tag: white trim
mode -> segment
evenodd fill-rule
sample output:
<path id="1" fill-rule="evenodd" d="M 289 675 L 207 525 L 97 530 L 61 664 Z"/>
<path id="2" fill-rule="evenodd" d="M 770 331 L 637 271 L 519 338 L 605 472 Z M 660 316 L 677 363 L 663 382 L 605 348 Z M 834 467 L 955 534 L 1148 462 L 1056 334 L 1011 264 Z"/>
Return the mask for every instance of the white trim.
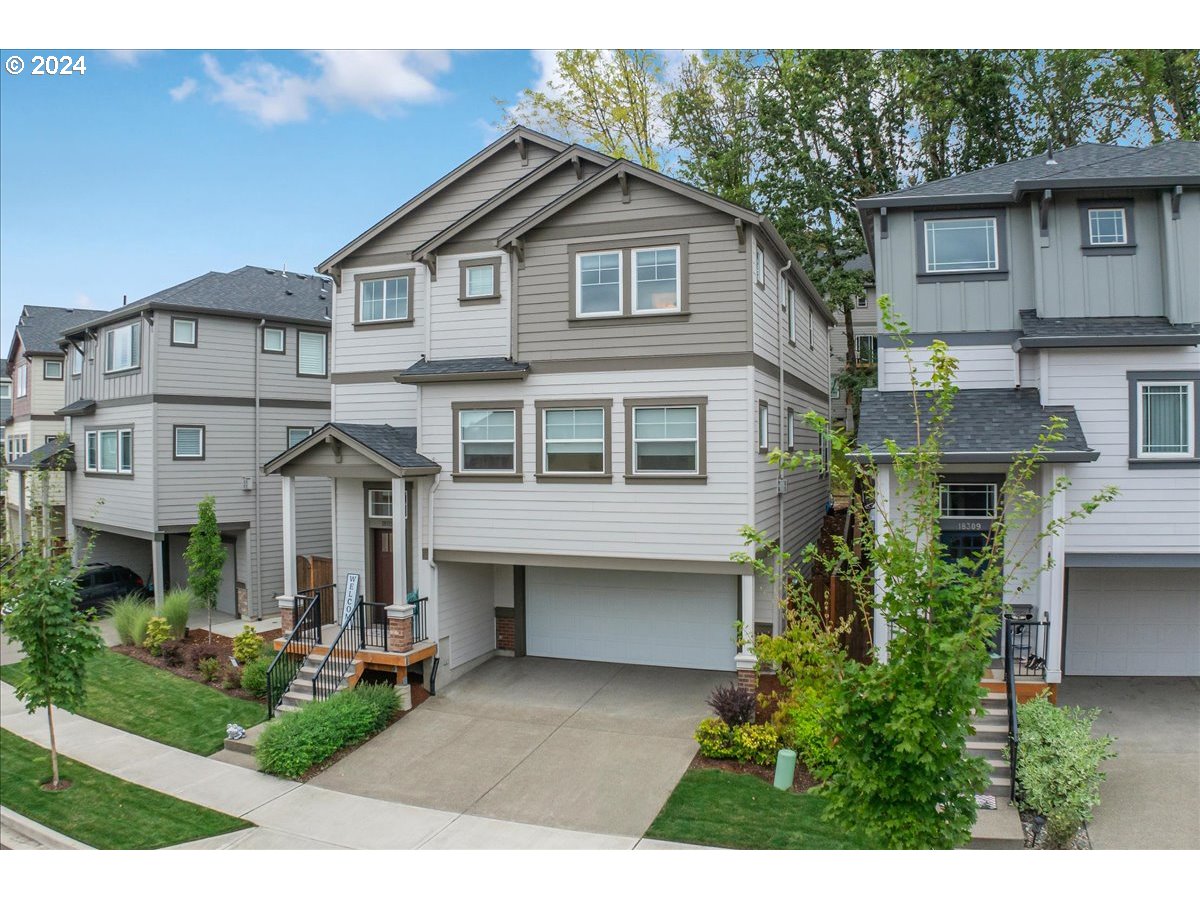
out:
<path id="1" fill-rule="evenodd" d="M 499 287 L 495 282 L 498 276 L 498 267 L 491 261 L 477 262 L 473 264 L 469 260 L 462 260 L 460 264 L 464 270 L 465 298 L 469 299 L 494 296 L 500 294 Z M 487 269 L 492 280 L 492 284 L 486 292 L 471 292 L 471 274 L 472 269 Z"/>
<path id="2" fill-rule="evenodd" d="M 625 300 L 623 291 L 624 285 L 624 253 L 620 250 L 609 250 L 582 251 L 575 254 L 575 277 L 576 281 L 575 308 L 574 312 L 577 318 L 618 317 L 623 315 Z M 586 313 L 582 311 L 582 259 L 593 256 L 617 256 L 617 271 L 618 305 L 615 311 L 608 310 Z"/>
<path id="3" fill-rule="evenodd" d="M 203 459 L 205 454 L 205 430 L 203 426 L 189 425 L 174 425 L 173 430 L 173 457 L 177 459 Z M 197 446 L 199 453 L 180 453 L 178 438 L 181 431 L 192 431 L 198 434 Z"/>
<path id="4" fill-rule="evenodd" d="M 631 286 L 630 311 L 631 315 L 658 315 L 682 312 L 682 292 L 681 249 L 680 245 L 669 245 L 631 248 L 630 254 L 631 264 Z M 665 308 L 638 309 L 637 304 L 639 282 L 637 257 L 638 253 L 657 252 L 664 250 L 673 250 L 675 255 L 675 303 L 673 307 Z M 656 259 L 655 265 L 656 271 L 658 264 Z M 655 282 L 661 280 L 656 278 Z"/>
<path id="5" fill-rule="evenodd" d="M 125 457 L 123 435 L 129 435 L 130 453 L 132 457 L 132 428 L 98 428 L 85 431 L 85 471 L 106 474 L 132 475 L 132 460 Z M 116 434 L 117 448 L 117 468 L 105 468 L 101 463 L 102 451 L 102 437 L 106 434 Z M 93 456 L 89 461 L 88 456 Z"/>
<path id="6" fill-rule="evenodd" d="M 459 408 L 458 413 L 458 469 L 459 473 L 480 474 L 517 474 L 518 469 L 517 448 L 518 441 L 517 426 L 517 411 L 515 407 L 498 408 L 494 407 L 481 407 L 479 408 Z M 493 440 L 465 439 L 463 435 L 464 431 L 462 420 L 463 414 L 469 412 L 499 413 L 508 412 L 512 417 L 512 437 L 509 441 L 499 440 Z M 475 444 L 482 443 L 495 444 L 510 443 L 512 450 L 513 465 L 510 469 L 491 469 L 469 468 L 466 464 L 465 444 Z"/>
<path id="7" fill-rule="evenodd" d="M 1125 246 L 1129 244 L 1129 234 L 1125 208 L 1120 206 L 1116 207 L 1107 207 L 1101 206 L 1095 207 L 1089 206 L 1087 210 L 1088 226 L 1088 245 L 1095 247 L 1104 247 Z M 1097 239 L 1095 229 L 1094 213 L 1112 213 L 1120 213 L 1120 240 Z"/>
<path id="8" fill-rule="evenodd" d="M 394 515 L 394 496 L 391 489 L 369 489 L 367 502 L 368 506 L 367 510 L 368 518 L 381 519 L 392 519 Z M 386 502 L 388 510 L 386 514 L 377 511 L 376 503 L 377 501 L 381 504 L 384 502 L 383 495 L 387 495 Z"/>
<path id="9" fill-rule="evenodd" d="M 675 475 L 699 474 L 700 458 L 700 411 L 698 405 L 657 405 L 640 407 L 636 406 L 631 407 L 630 422 L 625 426 L 631 429 L 630 446 L 633 457 L 630 463 L 630 469 L 634 475 L 662 475 L 668 477 Z M 695 415 L 695 436 L 691 438 L 639 438 L 636 429 L 638 412 L 652 410 L 676 410 L 678 409 L 691 409 Z M 695 465 L 689 470 L 667 469 L 655 469 L 643 470 L 638 467 L 638 443 L 678 443 L 691 440 L 695 447 L 693 456 Z"/>
<path id="10" fill-rule="evenodd" d="M 105 368 L 105 375 L 134 370 L 140 367 L 141 346 L 141 321 L 137 320 L 119 326 L 107 328 L 105 332 L 104 360 Z M 114 336 L 127 330 L 129 331 L 129 365 L 114 368 L 112 364 Z M 134 338 L 135 328 L 137 335 L 137 352 L 134 351 Z"/>
<path id="11" fill-rule="evenodd" d="M 758 417 L 757 421 L 758 437 L 758 446 L 761 451 L 769 448 L 769 405 L 760 401 L 758 407 Z"/>
<path id="12" fill-rule="evenodd" d="M 1190 381 L 1161 381 L 1148 379 L 1136 381 L 1137 406 L 1136 415 L 1137 440 L 1136 445 L 1138 459 L 1189 459 L 1195 457 L 1195 424 L 1192 420 L 1195 401 L 1194 397 L 1195 383 Z M 1145 450 L 1144 422 L 1143 407 L 1144 393 L 1143 389 L 1148 386 L 1163 387 L 1183 387 L 1185 391 L 1184 411 L 1185 415 L 1184 421 L 1187 446 L 1186 451 L 1155 452 Z"/>
<path id="13" fill-rule="evenodd" d="M 374 278 L 360 278 L 357 291 L 359 304 L 358 317 L 358 322 L 362 324 L 372 324 L 408 321 L 411 317 L 414 283 L 412 274 L 400 274 Z M 406 281 L 406 288 L 404 294 L 404 309 L 402 315 L 392 316 L 386 316 L 388 298 L 386 294 L 386 284 L 390 281 Z M 381 282 L 384 284 L 384 295 L 380 300 L 383 316 L 375 318 L 366 317 L 363 310 L 367 285 Z"/>
<path id="14" fill-rule="evenodd" d="M 30 363 L 27 362 L 15 367 L 15 398 L 22 398 L 28 395 L 28 371 Z"/>
<path id="15" fill-rule="evenodd" d="M 607 455 L 605 451 L 609 436 L 605 427 L 605 407 L 581 405 L 577 407 L 557 407 L 543 408 L 541 426 L 542 445 L 539 449 L 542 459 L 542 473 L 549 475 L 567 475 L 596 476 L 609 474 L 605 465 Z M 600 426 L 602 433 L 600 438 L 550 438 L 547 414 L 553 412 L 568 412 L 576 413 L 582 411 L 594 411 L 600 413 Z M 552 469 L 549 464 L 548 444 L 552 442 L 559 444 L 595 444 L 598 439 L 600 446 L 601 470 L 566 470 Z"/>
<path id="16" fill-rule="evenodd" d="M 929 274 L 946 274 L 980 272 L 994 272 L 1000 270 L 999 247 L 999 224 L 996 216 L 981 216 L 969 218 L 926 218 L 923 223 L 923 233 L 925 260 L 925 272 Z M 990 228 L 986 229 L 990 237 L 992 264 L 978 265 L 969 264 L 965 265 L 947 263 L 944 267 L 938 267 L 936 262 L 931 262 L 931 226 L 948 225 L 960 227 L 979 222 L 990 223 Z"/>
<path id="17" fill-rule="evenodd" d="M 262 333 L 261 351 L 271 353 L 284 353 L 286 350 L 286 329 L 282 327 L 268 326 L 264 326 Z M 267 337 L 268 333 L 279 333 L 280 340 L 278 349 L 267 346 Z"/>

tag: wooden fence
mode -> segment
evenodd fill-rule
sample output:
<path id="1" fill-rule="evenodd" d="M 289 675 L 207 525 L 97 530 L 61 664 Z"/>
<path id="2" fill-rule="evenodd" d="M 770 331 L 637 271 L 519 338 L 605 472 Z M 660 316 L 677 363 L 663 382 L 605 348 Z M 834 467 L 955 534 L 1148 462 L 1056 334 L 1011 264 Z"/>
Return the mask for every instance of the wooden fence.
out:
<path id="1" fill-rule="evenodd" d="M 333 560 L 328 557 L 311 555 L 296 557 L 297 574 L 297 592 L 307 592 L 321 588 L 321 620 L 322 624 L 335 622 L 335 610 L 336 588 L 328 587 L 335 583 L 333 571 Z"/>

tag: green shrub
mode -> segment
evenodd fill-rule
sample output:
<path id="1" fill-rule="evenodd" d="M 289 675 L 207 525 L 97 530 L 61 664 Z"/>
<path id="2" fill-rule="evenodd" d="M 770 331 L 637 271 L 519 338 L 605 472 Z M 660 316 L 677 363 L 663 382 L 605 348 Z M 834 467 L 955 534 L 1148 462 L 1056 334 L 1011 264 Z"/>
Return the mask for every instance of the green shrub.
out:
<path id="1" fill-rule="evenodd" d="M 221 671 L 222 667 L 221 661 L 216 658 L 205 658 L 200 661 L 197 668 L 202 680 L 206 682 L 211 682 L 215 680 Z"/>
<path id="2" fill-rule="evenodd" d="M 285 777 L 298 777 L 346 746 L 361 741 L 384 727 L 398 707 L 399 699 L 390 685 L 369 685 L 336 694 L 324 701 L 310 703 L 300 710 L 277 719 L 265 729 L 254 751 L 261 771 Z"/>
<path id="3" fill-rule="evenodd" d="M 1093 807 L 1100 802 L 1100 785 L 1105 776 L 1098 769 L 1102 761 L 1116 755 L 1109 751 L 1112 737 L 1093 738 L 1090 732 L 1100 710 L 1054 706 L 1044 693 L 1018 707 L 1019 746 L 1017 775 L 1022 805 L 1046 817 L 1047 841 L 1053 846 L 1065 846 L 1072 840 L 1082 825 L 1091 819 Z"/>
<path id="4" fill-rule="evenodd" d="M 811 773 L 822 780 L 828 778 L 832 772 L 834 761 L 834 745 L 831 737 L 830 720 L 832 716 L 831 704 L 827 696 L 810 687 L 796 687 L 786 702 L 781 703 L 773 719 L 783 746 L 793 749 Z"/>
<path id="5" fill-rule="evenodd" d="M 171 638 L 171 632 L 167 620 L 161 616 L 153 616 L 148 620 L 145 630 L 142 646 L 155 656 L 160 655 L 162 645 Z"/>
<path id="6" fill-rule="evenodd" d="M 260 658 L 251 661 L 242 667 L 240 682 L 242 688 L 258 697 L 265 697 L 267 692 L 267 684 L 266 673 L 270 662 Z"/>
<path id="7" fill-rule="evenodd" d="M 253 625 L 247 624 L 239 634 L 233 638 L 233 657 L 243 666 L 261 656 L 264 641 L 255 630 Z"/>
<path id="8" fill-rule="evenodd" d="M 153 609 L 146 599 L 138 595 L 129 594 L 109 603 L 108 608 L 120 641 L 124 645 L 141 646 L 145 636 L 146 624 L 153 615 Z"/>
<path id="9" fill-rule="evenodd" d="M 181 641 L 173 640 L 167 640 L 161 644 L 160 651 L 160 657 L 163 663 L 171 667 L 178 667 L 183 664 L 184 656 L 184 646 Z"/>
<path id="10" fill-rule="evenodd" d="M 226 690 L 230 690 L 240 688 L 242 684 L 243 669 L 238 668 L 230 668 L 225 670 L 224 674 L 224 678 L 221 686 Z"/>
<path id="11" fill-rule="evenodd" d="M 190 593 L 185 590 L 178 589 L 168 592 L 163 598 L 162 615 L 167 621 L 170 628 L 172 638 L 176 640 L 182 640 L 185 635 L 192 601 Z"/>
<path id="12" fill-rule="evenodd" d="M 730 727 L 719 718 L 709 718 L 700 723 L 695 734 L 702 755 L 711 759 L 735 759 L 741 762 L 752 762 L 762 765 L 773 765 L 780 746 L 780 735 L 774 726 L 768 724 L 758 725 L 749 723 Z"/>
<path id="13" fill-rule="evenodd" d="M 726 724 L 720 717 L 704 719 L 698 726 L 694 736 L 699 746 L 700 753 L 706 758 L 715 759 L 734 758 L 732 727 Z"/>

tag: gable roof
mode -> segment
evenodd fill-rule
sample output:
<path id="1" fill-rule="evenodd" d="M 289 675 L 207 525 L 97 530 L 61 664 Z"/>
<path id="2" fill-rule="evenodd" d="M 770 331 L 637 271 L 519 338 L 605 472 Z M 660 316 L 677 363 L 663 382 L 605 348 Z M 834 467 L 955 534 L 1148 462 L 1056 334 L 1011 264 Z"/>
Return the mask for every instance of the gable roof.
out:
<path id="1" fill-rule="evenodd" d="M 60 334 L 86 320 L 104 314 L 97 310 L 28 305 L 22 308 L 11 342 L 7 359 L 6 371 L 16 361 L 14 356 L 19 338 L 23 355 L 39 355 L 62 356 L 63 352 L 59 345 Z"/>
<path id="2" fill-rule="evenodd" d="M 748 208 L 732 203 L 700 189 L 628 160 L 616 160 L 601 171 L 586 179 L 498 237 L 496 243 L 498 247 L 504 247 L 520 239 L 523 235 L 615 178 L 634 177 L 702 204 L 741 222 L 756 225 L 786 262 L 790 262 L 803 291 L 828 325 L 837 325 L 836 321 L 795 255 L 767 217 Z"/>
<path id="3" fill-rule="evenodd" d="M 613 158 L 576 144 L 572 144 L 524 176 L 494 195 L 463 217 L 450 225 L 413 250 L 412 255 L 415 261 L 435 253 L 437 249 L 502 205 L 528 188 L 538 183 L 568 162 L 588 161 L 601 166 L 607 166 L 614 162 Z"/>
<path id="4" fill-rule="evenodd" d="M 1033 178 L 1018 181 L 1017 187 L 1023 191 L 1037 190 L 1045 187 L 1055 188 L 1108 186 L 1117 187 L 1192 185 L 1200 184 L 1200 142 L 1175 140 L 1135 150 L 1131 152 Z"/>
<path id="5" fill-rule="evenodd" d="M 440 465 L 417 452 L 416 447 L 416 427 L 331 422 L 319 427 L 308 437 L 284 451 L 261 467 L 264 474 L 272 474 L 310 450 L 331 438 L 342 443 L 400 477 L 438 473 L 441 469 Z"/>
<path id="6" fill-rule="evenodd" d="M 338 250 L 315 267 L 318 272 L 327 273 L 343 259 L 390 227 L 463 176 L 508 147 L 526 141 L 538 144 L 558 153 L 568 148 L 566 143 L 522 126 L 516 126 L 491 144 L 429 186 Z"/>
<path id="7" fill-rule="evenodd" d="M 329 322 L 330 284 L 325 278 L 311 274 L 289 272 L 252 266 L 245 266 L 228 273 L 210 272 L 152 294 L 107 313 L 92 313 L 91 317 L 78 322 L 65 334 L 72 335 L 152 309 L 224 315 L 328 326 Z"/>

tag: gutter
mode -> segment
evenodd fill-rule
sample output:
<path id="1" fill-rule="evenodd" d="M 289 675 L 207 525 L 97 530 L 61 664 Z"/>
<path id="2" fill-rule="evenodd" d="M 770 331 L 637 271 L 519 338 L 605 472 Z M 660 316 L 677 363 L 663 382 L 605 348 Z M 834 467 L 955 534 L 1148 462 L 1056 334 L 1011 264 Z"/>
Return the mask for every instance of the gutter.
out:
<path id="1" fill-rule="evenodd" d="M 789 259 L 781 269 L 779 281 L 784 288 L 784 296 L 780 298 L 776 305 L 777 318 L 778 396 L 780 423 L 780 447 L 784 447 L 785 411 L 784 392 L 785 388 L 784 349 L 783 327 L 781 321 L 783 308 L 786 301 L 786 273 L 792 269 L 793 260 Z M 781 470 L 777 484 L 778 549 L 784 552 L 785 506 L 785 480 Z M 776 586 L 777 600 L 782 601 L 784 588 L 783 581 L 783 566 L 781 556 L 776 556 Z M 789 311 L 789 326 L 794 320 L 795 311 L 793 307 Z M 777 605 L 774 616 L 777 622 L 779 615 L 779 606 Z"/>

